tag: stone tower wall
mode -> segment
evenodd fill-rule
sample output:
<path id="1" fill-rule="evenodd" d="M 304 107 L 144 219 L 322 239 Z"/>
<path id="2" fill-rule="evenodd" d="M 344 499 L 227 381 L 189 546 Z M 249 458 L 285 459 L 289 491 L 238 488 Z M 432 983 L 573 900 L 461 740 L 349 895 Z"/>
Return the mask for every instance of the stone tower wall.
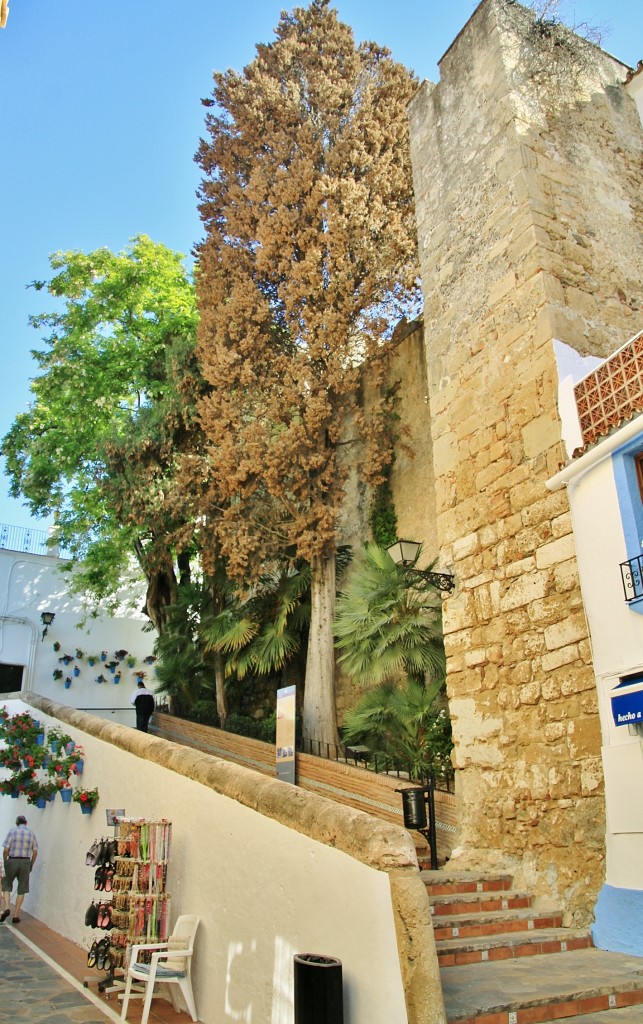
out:
<path id="1" fill-rule="evenodd" d="M 422 86 L 411 104 L 410 117 L 422 281 L 438 536 L 442 564 L 452 564 L 459 588 L 444 604 L 450 708 L 453 716 L 462 827 L 456 859 L 463 866 L 505 866 L 540 894 L 541 902 L 563 904 L 569 921 L 587 919 L 604 875 L 604 805 L 596 692 L 566 493 L 548 493 L 545 481 L 559 469 L 563 457 L 553 339 L 559 338 L 585 354 L 606 355 L 639 329 L 643 278 L 641 126 L 634 103 L 622 87 L 627 68 L 591 44 L 570 34 L 543 35 L 530 12 L 504 0 L 484 0 L 440 63 L 440 84 Z"/>

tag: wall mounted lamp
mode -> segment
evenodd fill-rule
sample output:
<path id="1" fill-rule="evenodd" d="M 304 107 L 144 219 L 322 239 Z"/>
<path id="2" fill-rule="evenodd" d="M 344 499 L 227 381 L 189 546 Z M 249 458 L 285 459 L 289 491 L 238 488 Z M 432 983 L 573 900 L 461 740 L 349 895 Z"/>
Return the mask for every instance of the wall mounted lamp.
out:
<path id="1" fill-rule="evenodd" d="M 399 539 L 387 548 L 388 553 L 396 565 L 404 567 L 408 572 L 436 586 L 438 590 L 449 593 L 455 588 L 455 581 L 454 576 L 448 573 L 417 569 L 415 565 L 422 546 L 419 542 L 403 539 Z"/>
<path id="2" fill-rule="evenodd" d="M 43 624 L 44 628 L 42 635 L 42 641 L 48 632 L 48 628 L 53 622 L 55 618 L 55 613 L 47 611 L 41 612 L 41 620 Z"/>

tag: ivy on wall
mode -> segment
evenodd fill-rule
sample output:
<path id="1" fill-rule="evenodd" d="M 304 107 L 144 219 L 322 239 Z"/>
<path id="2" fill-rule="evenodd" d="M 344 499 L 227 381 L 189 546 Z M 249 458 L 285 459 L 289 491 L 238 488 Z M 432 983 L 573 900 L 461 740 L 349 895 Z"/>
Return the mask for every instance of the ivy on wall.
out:
<path id="1" fill-rule="evenodd" d="M 385 389 L 382 403 L 383 431 L 384 442 L 389 451 L 389 460 L 382 470 L 383 479 L 374 489 L 369 516 L 369 523 L 374 541 L 379 547 L 386 548 L 397 540 L 397 518 L 391 481 L 391 474 L 395 459 L 395 447 L 399 440 L 399 427 L 400 417 L 398 411 L 400 382 L 399 381 Z"/>

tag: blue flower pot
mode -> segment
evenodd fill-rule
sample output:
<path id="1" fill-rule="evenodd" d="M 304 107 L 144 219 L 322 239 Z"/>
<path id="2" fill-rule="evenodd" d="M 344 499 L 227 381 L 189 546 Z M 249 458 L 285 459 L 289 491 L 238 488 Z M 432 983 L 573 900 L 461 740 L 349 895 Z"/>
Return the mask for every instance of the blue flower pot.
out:
<path id="1" fill-rule="evenodd" d="M 69 755 L 70 754 L 74 751 L 75 747 L 75 743 L 76 742 L 72 741 L 71 742 L 67 744 L 65 748 L 65 752 Z"/>
<path id="2" fill-rule="evenodd" d="M 80 805 L 82 813 L 85 814 L 91 814 L 93 810 L 93 808 L 87 804 L 83 804 L 81 803 Z"/>
<path id="3" fill-rule="evenodd" d="M 47 801 L 44 797 L 39 797 L 36 802 L 36 806 L 41 809 L 45 809 Z"/>
<path id="4" fill-rule="evenodd" d="M 19 794 L 16 790 L 14 793 L 13 791 L 10 795 L 12 799 L 17 799 L 19 795 Z"/>
<path id="5" fill-rule="evenodd" d="M 36 737 L 36 743 L 41 746 L 44 745 L 44 741 L 45 737 L 44 733 L 39 733 Z"/>
<path id="6" fill-rule="evenodd" d="M 65 689 L 69 689 L 71 686 L 71 679 L 67 678 L 64 683 L 64 687 Z"/>
<path id="7" fill-rule="evenodd" d="M 78 759 L 72 767 L 77 775 L 82 775 L 84 767 L 84 759 Z"/>
<path id="8" fill-rule="evenodd" d="M 50 745 L 52 752 L 57 753 L 60 741 L 58 739 L 54 739 L 50 741 Z"/>
<path id="9" fill-rule="evenodd" d="M 70 803 L 72 799 L 72 790 L 68 788 L 64 788 L 60 790 L 60 794 L 62 802 L 66 803 Z"/>

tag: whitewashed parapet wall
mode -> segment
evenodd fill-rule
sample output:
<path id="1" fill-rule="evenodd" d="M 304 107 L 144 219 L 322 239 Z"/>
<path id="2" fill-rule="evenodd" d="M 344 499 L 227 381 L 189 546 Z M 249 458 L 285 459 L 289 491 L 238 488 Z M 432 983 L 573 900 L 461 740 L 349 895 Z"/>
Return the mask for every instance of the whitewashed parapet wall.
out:
<path id="1" fill-rule="evenodd" d="M 198 751 L 66 708 L 30 693 L 9 704 L 12 714 L 25 709 L 46 724 L 60 724 L 85 751 L 84 787 L 100 789 L 100 801 L 92 816 L 83 816 L 78 806 L 56 800 L 41 812 L 21 799 L 0 798 L 0 832 L 22 811 L 37 833 L 41 849 L 24 909 L 58 932 L 87 948 L 96 934 L 84 926 L 85 910 L 94 897 L 92 869 L 85 866 L 85 853 L 95 836 L 106 832 L 105 808 L 124 808 L 128 817 L 172 820 L 173 836 L 167 884 L 171 899 L 171 923 L 183 912 L 201 915 L 193 975 L 198 1017 L 207 1024 L 235 1021 L 293 1024 L 293 955 L 312 952 L 342 960 L 346 1024 L 446 1024 L 428 899 L 410 836 L 404 830 L 275 779 Z"/>
<path id="2" fill-rule="evenodd" d="M 145 671 L 148 684 L 154 689 L 154 667 L 145 663 L 145 657 L 151 657 L 156 633 L 143 631 L 147 619 L 140 611 L 144 596 L 139 585 L 124 592 L 121 606 L 113 616 L 105 614 L 93 619 L 80 597 L 69 593 L 65 576 L 59 569 L 67 563 L 56 557 L 0 549 L 0 662 L 5 665 L 23 666 L 22 688 L 34 690 L 63 704 L 80 708 L 97 709 L 96 713 L 133 726 L 135 719 L 129 699 L 136 685 L 135 670 Z M 114 683 L 115 675 L 99 664 L 90 666 L 87 656 L 105 651 L 111 661 L 115 652 L 126 650 L 136 663 L 130 667 L 124 659 L 120 665 L 120 682 Z M 56 618 L 43 638 L 42 611 L 54 612 Z M 66 665 L 59 660 L 69 653 L 74 660 Z M 55 670 L 62 670 L 62 679 L 54 679 Z M 106 683 L 95 682 L 101 675 L 107 679 Z M 65 688 L 65 678 L 72 679 L 69 688 Z M 83 652 L 82 658 L 75 655 L 78 649 Z"/>
<path id="3" fill-rule="evenodd" d="M 643 271 L 641 124 L 634 101 L 625 88 L 627 67 L 583 39 L 569 36 L 561 47 L 534 26 L 534 13 L 504 0 L 483 0 L 440 62 L 440 83 L 424 83 L 410 104 L 410 127 L 424 306 L 424 325 L 440 563 L 453 566 L 458 588 L 443 602 L 449 702 L 453 721 L 461 823 L 452 865 L 505 867 L 536 892 L 542 904 L 563 906 L 567 921 L 588 922 L 605 872 L 605 814 L 597 695 L 567 494 L 549 492 L 546 483 L 566 459 L 557 404 L 556 338 L 583 355 L 605 356 L 639 329 L 638 317 Z"/>

